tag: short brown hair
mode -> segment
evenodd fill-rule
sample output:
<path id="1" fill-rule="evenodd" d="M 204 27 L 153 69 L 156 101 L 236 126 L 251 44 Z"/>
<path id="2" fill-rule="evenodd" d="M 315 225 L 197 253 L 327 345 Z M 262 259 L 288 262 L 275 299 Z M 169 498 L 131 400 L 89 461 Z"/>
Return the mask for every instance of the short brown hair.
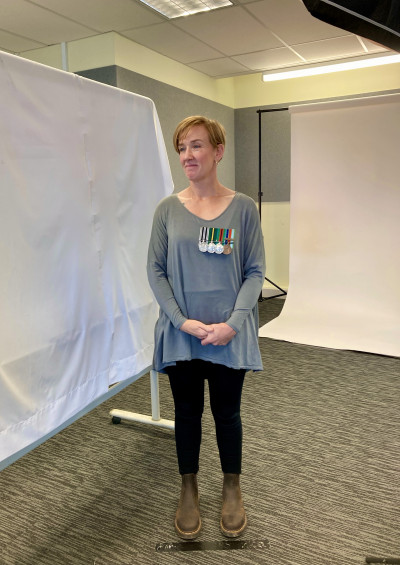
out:
<path id="1" fill-rule="evenodd" d="M 190 129 L 195 126 L 202 125 L 205 127 L 208 133 L 210 143 L 216 148 L 219 144 L 225 146 L 226 136 L 224 127 L 218 121 L 201 116 L 189 116 L 180 122 L 177 126 L 173 135 L 173 144 L 175 149 L 179 154 L 179 146 L 180 142 L 187 134 Z"/>

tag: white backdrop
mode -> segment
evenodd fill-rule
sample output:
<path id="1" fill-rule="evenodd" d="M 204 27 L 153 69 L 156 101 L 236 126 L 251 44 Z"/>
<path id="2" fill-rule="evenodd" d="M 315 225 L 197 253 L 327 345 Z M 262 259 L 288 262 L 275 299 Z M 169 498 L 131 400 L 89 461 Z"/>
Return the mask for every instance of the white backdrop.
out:
<path id="1" fill-rule="evenodd" d="M 290 275 L 288 296 L 280 316 L 260 329 L 260 336 L 325 347 L 357 350 L 400 357 L 400 94 L 386 96 L 291 107 L 292 137 L 290 250 Z"/>
<path id="2" fill-rule="evenodd" d="M 45 435 L 106 392 L 110 384 L 129 378 L 152 364 L 153 330 L 158 310 L 147 282 L 146 267 L 147 246 L 154 208 L 159 200 L 173 189 L 164 143 L 155 107 L 151 100 L 16 57 L 0 53 L 0 307 L 0 461 Z"/>

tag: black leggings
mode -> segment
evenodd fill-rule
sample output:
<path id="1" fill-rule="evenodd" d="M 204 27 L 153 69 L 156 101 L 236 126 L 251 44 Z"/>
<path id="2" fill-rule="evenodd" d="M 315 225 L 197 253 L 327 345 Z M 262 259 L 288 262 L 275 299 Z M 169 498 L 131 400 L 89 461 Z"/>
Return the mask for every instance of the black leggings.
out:
<path id="1" fill-rule="evenodd" d="M 180 474 L 197 473 L 199 469 L 199 459 L 202 430 L 201 422 L 204 406 L 204 380 L 208 380 L 210 399 L 210 404 L 216 427 L 216 434 L 222 470 L 225 473 L 241 473 L 242 447 L 242 426 L 240 413 L 241 397 L 245 373 L 244 369 L 238 370 L 196 359 L 191 361 L 178 361 L 176 366 L 170 366 L 165 368 L 169 378 L 175 405 L 175 436 L 179 470 Z"/>

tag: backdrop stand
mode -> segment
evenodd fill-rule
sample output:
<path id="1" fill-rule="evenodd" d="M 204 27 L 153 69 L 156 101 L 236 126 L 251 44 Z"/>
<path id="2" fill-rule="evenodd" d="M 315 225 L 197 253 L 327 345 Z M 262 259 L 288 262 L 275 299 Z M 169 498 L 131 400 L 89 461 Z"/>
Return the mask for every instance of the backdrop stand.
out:
<path id="1" fill-rule="evenodd" d="M 268 112 L 286 111 L 289 109 L 285 107 L 284 108 L 268 109 L 262 110 L 260 109 L 256 111 L 259 115 L 259 180 L 258 201 L 259 215 L 261 224 L 262 208 L 262 199 L 263 193 L 261 189 L 262 183 L 262 166 L 261 168 L 262 160 L 262 146 L 261 123 L 261 114 Z M 259 297 L 259 302 L 270 299 L 282 296 L 286 296 L 287 292 L 270 279 L 265 276 L 265 280 L 272 284 L 276 288 L 281 291 L 281 293 L 266 297 L 262 297 L 262 290 Z"/>
<path id="2" fill-rule="evenodd" d="M 169 420 L 163 419 L 160 416 L 159 386 L 158 377 L 158 373 L 154 370 L 150 370 L 151 396 L 152 415 L 150 416 L 117 409 L 110 410 L 110 414 L 112 417 L 112 422 L 115 424 L 119 424 L 123 420 L 149 424 L 173 430 L 174 428 L 174 422 Z"/>

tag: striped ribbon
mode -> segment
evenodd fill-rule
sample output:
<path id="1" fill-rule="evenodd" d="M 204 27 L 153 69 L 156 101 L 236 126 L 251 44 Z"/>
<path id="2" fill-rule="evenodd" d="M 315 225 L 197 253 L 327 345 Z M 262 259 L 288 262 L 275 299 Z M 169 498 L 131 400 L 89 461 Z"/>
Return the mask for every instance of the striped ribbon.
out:
<path id="1" fill-rule="evenodd" d="M 224 228 L 206 227 L 204 226 L 200 228 L 199 242 L 215 243 L 230 244 L 231 247 L 233 247 L 235 233 L 235 229 L 231 228 Z"/>

